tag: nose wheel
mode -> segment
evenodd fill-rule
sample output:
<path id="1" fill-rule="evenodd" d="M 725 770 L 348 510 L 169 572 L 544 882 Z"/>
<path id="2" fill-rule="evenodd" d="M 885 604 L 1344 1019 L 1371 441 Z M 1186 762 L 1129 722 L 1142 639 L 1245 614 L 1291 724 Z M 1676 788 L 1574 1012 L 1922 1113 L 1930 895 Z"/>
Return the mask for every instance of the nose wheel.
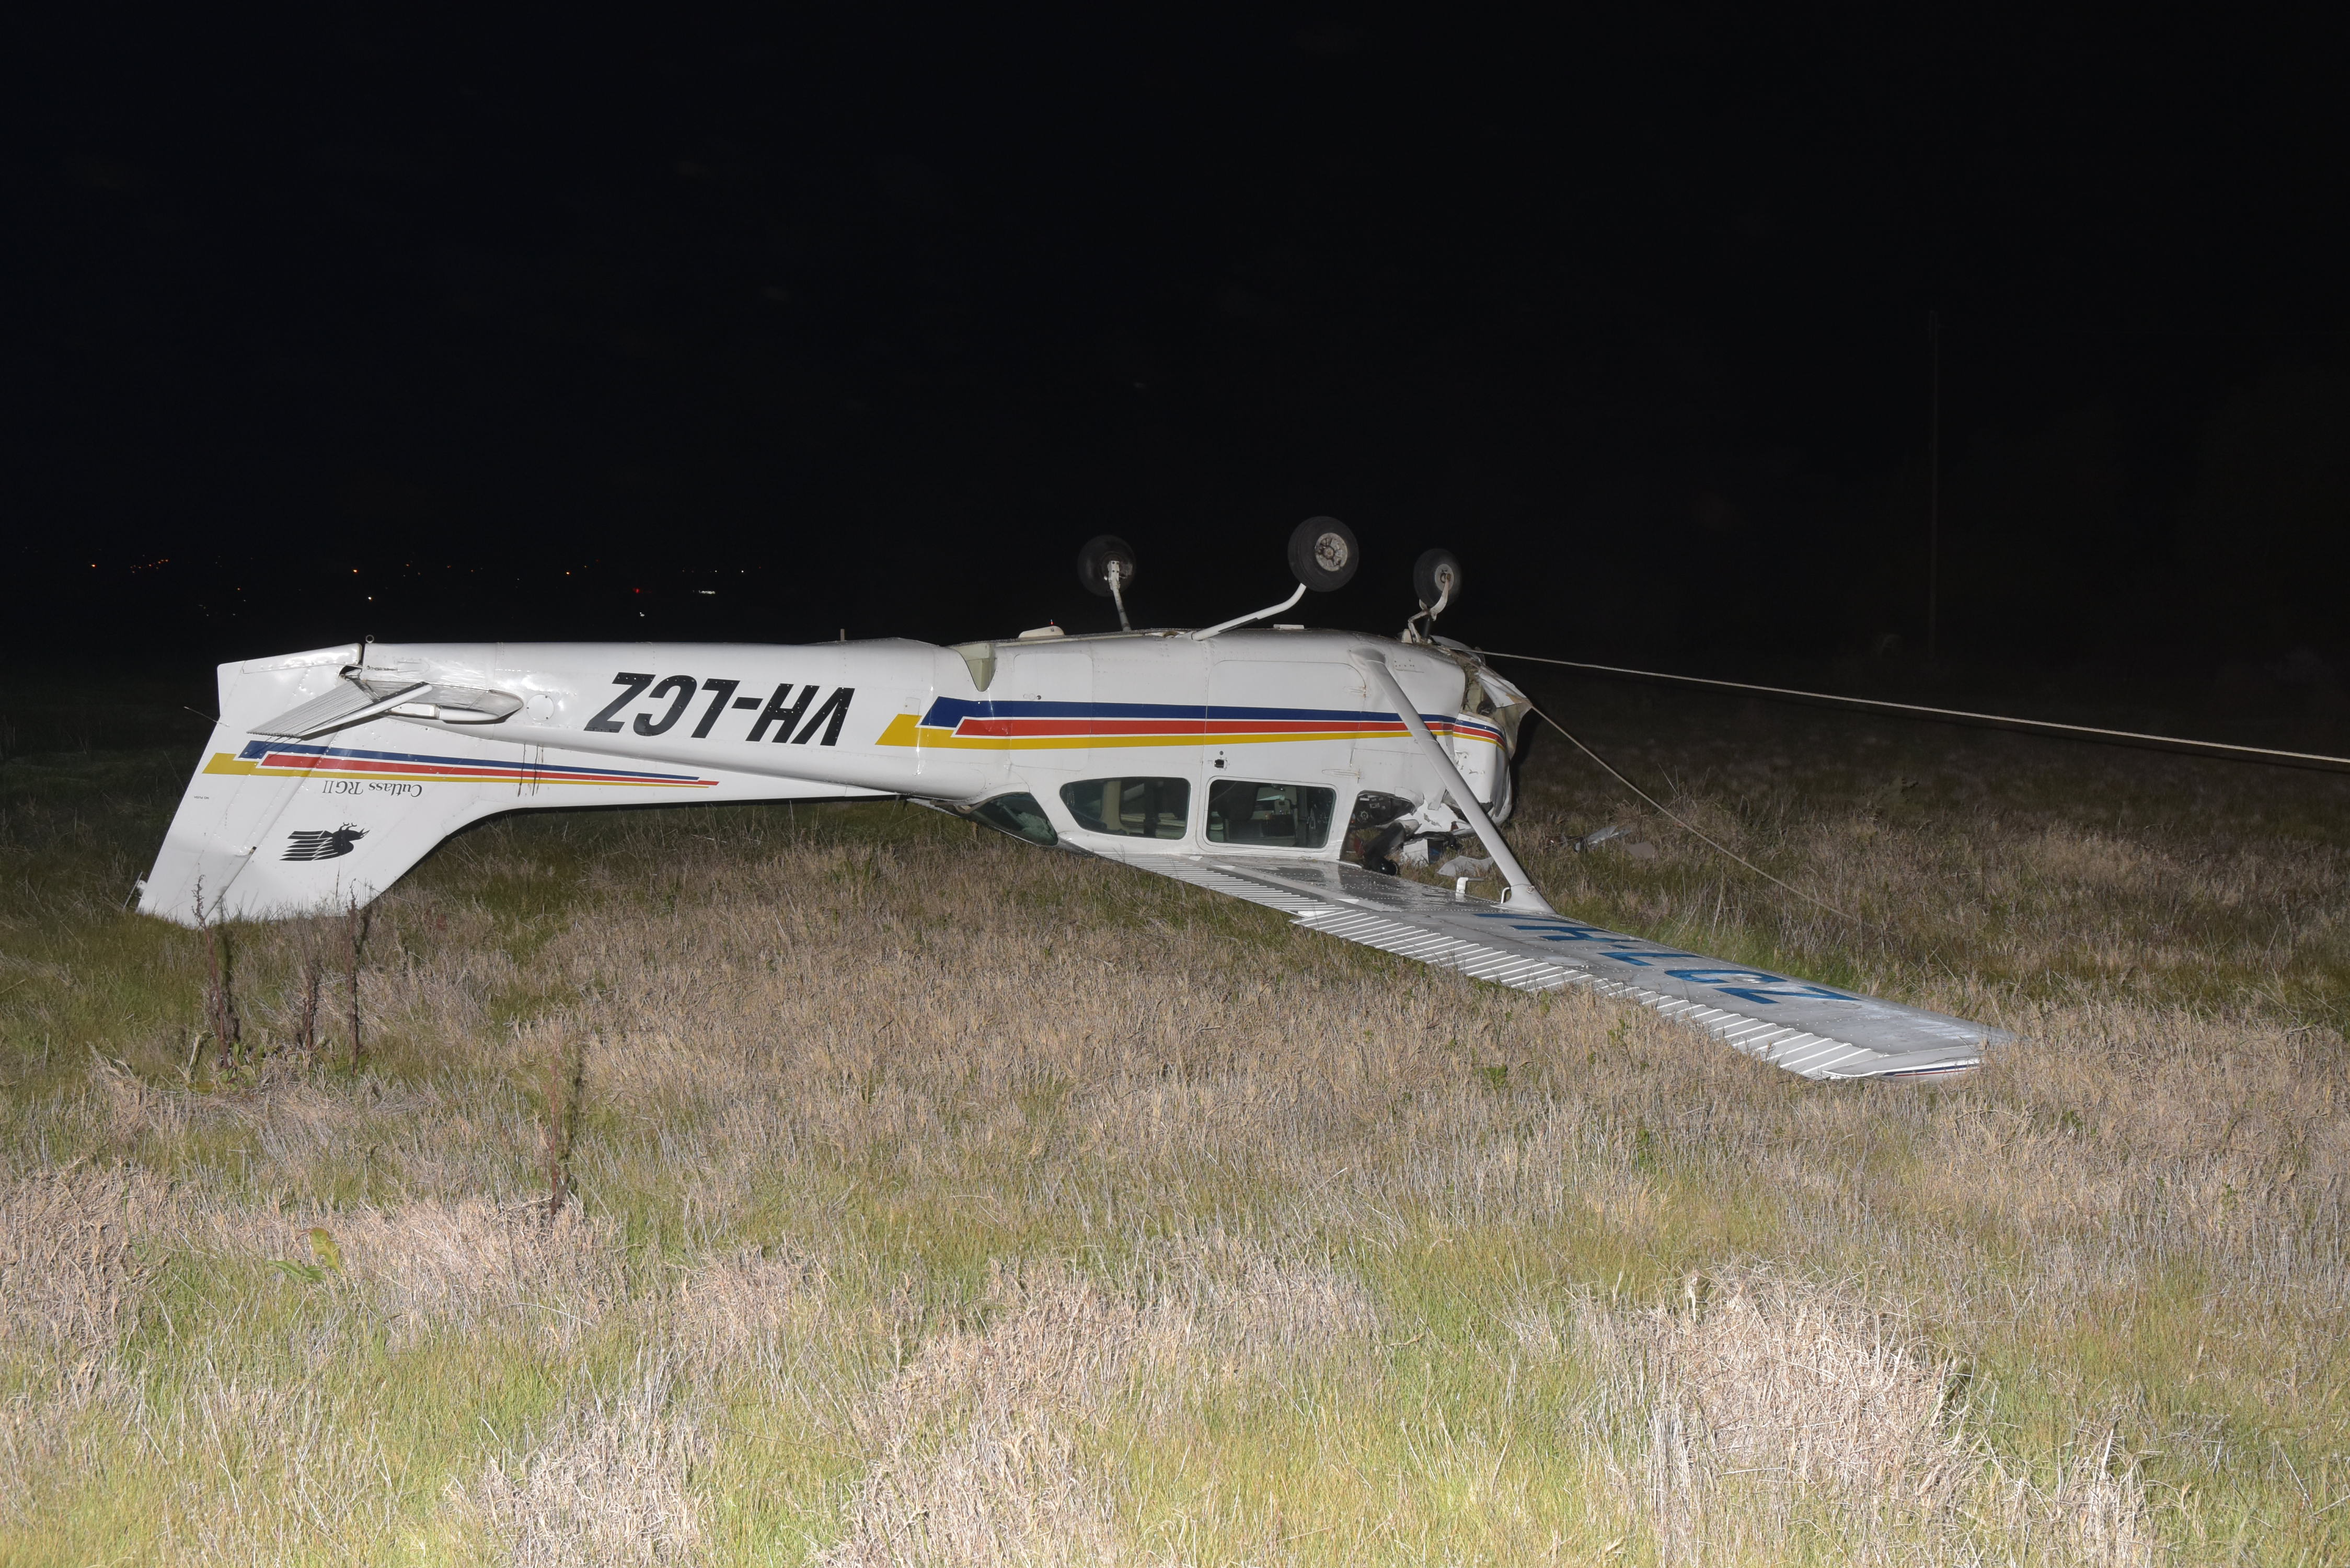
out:
<path id="1" fill-rule="evenodd" d="M 1458 598 L 1463 578 L 1462 569 L 1457 557 L 1451 552 L 1438 547 L 1424 552 L 1414 564 L 1413 583 L 1420 611 L 1410 618 L 1401 639 L 1407 642 L 1428 642 L 1435 623 L 1442 612 Z"/>

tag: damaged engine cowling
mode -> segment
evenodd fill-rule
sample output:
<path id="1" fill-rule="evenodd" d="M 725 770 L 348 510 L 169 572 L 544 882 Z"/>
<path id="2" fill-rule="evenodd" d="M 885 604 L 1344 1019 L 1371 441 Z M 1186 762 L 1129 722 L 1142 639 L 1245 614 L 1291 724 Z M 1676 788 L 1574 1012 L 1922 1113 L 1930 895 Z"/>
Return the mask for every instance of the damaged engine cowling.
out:
<path id="1" fill-rule="evenodd" d="M 1504 739 L 1502 748 L 1457 742 L 1450 748 L 1457 769 L 1495 824 L 1508 821 L 1514 805 L 1513 761 L 1516 755 L 1521 723 L 1532 708 L 1523 691 L 1484 664 L 1473 651 L 1447 639 L 1437 639 L 1436 645 L 1463 670 L 1464 687 L 1461 716 L 1500 727 Z"/>
<path id="2" fill-rule="evenodd" d="M 1514 684 L 1493 671 L 1466 647 L 1440 637 L 1435 646 L 1461 669 L 1464 681 L 1459 714 L 1501 729 L 1503 746 L 1457 742 L 1448 748 L 1463 779 L 1495 824 L 1508 820 L 1514 807 L 1513 762 L 1522 722 L 1531 710 L 1528 698 Z M 1446 867 L 1461 856 L 1464 839 L 1474 839 L 1475 829 L 1451 802 L 1442 797 L 1422 801 L 1367 790 L 1358 796 L 1349 831 L 1364 867 L 1389 875 L 1406 866 Z M 1458 860 L 1464 875 L 1490 875 L 1492 863 L 1480 858 Z"/>

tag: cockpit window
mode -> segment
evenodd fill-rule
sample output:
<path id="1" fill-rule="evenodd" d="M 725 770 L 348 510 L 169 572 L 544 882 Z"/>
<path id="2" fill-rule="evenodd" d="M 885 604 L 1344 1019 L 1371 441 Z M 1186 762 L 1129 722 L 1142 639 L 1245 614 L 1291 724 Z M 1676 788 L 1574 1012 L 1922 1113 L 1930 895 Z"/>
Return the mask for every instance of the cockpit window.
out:
<path id="1" fill-rule="evenodd" d="M 1336 790 L 1322 787 L 1216 779 L 1210 784 L 1205 836 L 1213 843 L 1318 849 L 1326 844 L 1335 810 Z"/>
<path id="2" fill-rule="evenodd" d="M 1025 792 L 1001 795 L 962 809 L 964 814 L 1006 833 L 1045 846 L 1057 846 L 1059 836 L 1034 797 Z"/>
<path id="3" fill-rule="evenodd" d="M 1061 797 L 1078 826 L 1095 833 L 1159 839 L 1180 839 L 1186 833 L 1190 781 L 1170 776 L 1087 780 L 1062 785 Z"/>

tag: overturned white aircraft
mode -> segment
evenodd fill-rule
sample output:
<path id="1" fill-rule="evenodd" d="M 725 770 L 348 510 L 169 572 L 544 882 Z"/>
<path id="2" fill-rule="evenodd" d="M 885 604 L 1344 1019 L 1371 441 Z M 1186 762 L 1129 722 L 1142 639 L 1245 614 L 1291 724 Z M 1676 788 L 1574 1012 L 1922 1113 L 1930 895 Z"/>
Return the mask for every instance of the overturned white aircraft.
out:
<path id="1" fill-rule="evenodd" d="M 220 720 L 141 891 L 140 910 L 182 923 L 323 914 L 370 900 L 462 826 L 509 811 L 671 800 L 722 802 L 903 797 L 958 813 L 1033 843 L 1092 854 L 1281 910 L 1326 933 L 1533 992 L 1585 987 L 1688 1022 L 1742 1050 L 1812 1078 L 1915 1077 L 1964 1072 L 2009 1035 L 1965 1021 L 1667 948 L 1554 912 L 1503 839 L 1524 696 L 1471 650 L 1430 630 L 1461 583 L 1458 563 L 1431 550 L 1415 573 L 1421 609 L 1398 639 L 1261 623 L 1353 576 L 1359 546 L 1343 523 L 1316 517 L 1295 531 L 1289 557 L 1300 587 L 1284 603 L 1209 628 L 1067 635 L 1055 627 L 946 648 L 900 639 L 797 646 L 636 643 L 347 645 L 220 667 Z M 1466 834 L 1479 838 L 1506 889 L 1498 902 L 1394 876 L 1395 863 Z M 1080 556 L 1080 576 L 1125 611 L 1135 560 L 1122 542 L 1104 537 Z"/>

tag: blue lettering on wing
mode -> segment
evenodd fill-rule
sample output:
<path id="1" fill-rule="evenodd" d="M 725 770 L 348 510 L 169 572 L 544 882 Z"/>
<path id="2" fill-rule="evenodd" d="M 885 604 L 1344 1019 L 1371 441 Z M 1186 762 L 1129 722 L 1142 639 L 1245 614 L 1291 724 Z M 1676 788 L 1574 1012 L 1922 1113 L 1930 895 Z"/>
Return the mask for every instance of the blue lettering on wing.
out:
<path id="1" fill-rule="evenodd" d="M 1824 987 L 1754 971 L 1728 969 L 1689 969 L 1666 971 L 1670 978 L 1708 986 L 1732 996 L 1762 1003 L 1795 1000 L 1826 1000 L 1851 1001 L 1856 999 Z"/>
<path id="2" fill-rule="evenodd" d="M 1722 993 L 1764 1003 L 1784 1001 L 1810 999 L 1852 1001 L 1856 999 L 1823 987 L 1799 982 L 1791 982 L 1790 988 L 1771 991 L 1733 986 L 1716 986 Z"/>
<path id="3" fill-rule="evenodd" d="M 1532 933 L 1543 940 L 1565 942 L 1572 941 L 1620 940 L 1620 936 L 1600 929 L 1575 923 L 1560 918 L 1529 919 L 1504 911 L 1480 911 L 1476 918 L 1508 921 L 1513 929 Z"/>
<path id="4" fill-rule="evenodd" d="M 1652 961 L 1697 958 L 1702 956 L 1685 952 L 1659 950 L 1638 952 L 1621 950 L 1607 951 L 1595 955 L 1601 958 L 1618 961 L 1638 967 L 1650 967 Z"/>

